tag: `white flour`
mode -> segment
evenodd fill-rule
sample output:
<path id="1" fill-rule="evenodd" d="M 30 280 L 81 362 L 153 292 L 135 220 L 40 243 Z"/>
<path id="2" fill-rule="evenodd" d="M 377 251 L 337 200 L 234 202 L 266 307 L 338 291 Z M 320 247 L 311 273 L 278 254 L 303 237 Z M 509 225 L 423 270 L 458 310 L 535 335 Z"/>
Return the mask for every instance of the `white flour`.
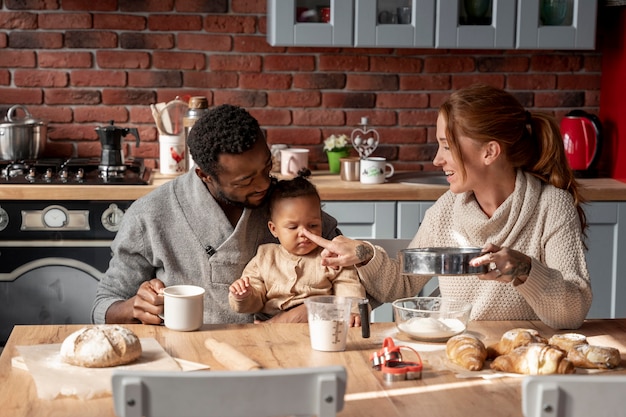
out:
<path id="1" fill-rule="evenodd" d="M 403 323 L 399 323 L 398 326 L 400 330 L 412 336 L 424 339 L 438 339 L 450 337 L 460 333 L 464 331 L 466 327 L 460 320 L 453 318 L 446 318 L 438 319 L 427 317 L 414 317 Z"/>

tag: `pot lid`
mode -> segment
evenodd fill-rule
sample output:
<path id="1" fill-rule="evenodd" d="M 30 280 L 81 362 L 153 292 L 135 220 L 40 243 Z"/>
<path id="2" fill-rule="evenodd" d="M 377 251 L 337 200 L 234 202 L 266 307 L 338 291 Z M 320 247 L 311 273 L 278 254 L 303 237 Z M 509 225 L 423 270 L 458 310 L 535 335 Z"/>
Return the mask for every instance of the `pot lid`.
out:
<path id="1" fill-rule="evenodd" d="M 44 124 L 43 120 L 33 118 L 31 114 L 25 106 L 19 105 L 14 105 L 7 111 L 7 115 L 5 117 L 5 123 L 1 124 L 2 127 L 21 125 L 27 125 Z M 18 117 L 16 112 L 18 109 L 22 110 L 24 114 L 24 117 Z"/>

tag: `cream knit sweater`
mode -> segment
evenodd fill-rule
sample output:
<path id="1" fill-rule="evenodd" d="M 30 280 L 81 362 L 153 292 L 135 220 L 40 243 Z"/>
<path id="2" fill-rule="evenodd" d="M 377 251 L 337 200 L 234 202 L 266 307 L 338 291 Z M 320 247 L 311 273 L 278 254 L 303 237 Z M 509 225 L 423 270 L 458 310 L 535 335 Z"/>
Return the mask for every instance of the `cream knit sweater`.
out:
<path id="1" fill-rule="evenodd" d="M 518 171 L 515 190 L 490 218 L 484 214 L 471 192 L 456 194 L 448 191 L 429 209 L 410 247 L 476 246 L 481 247 L 488 243 L 517 250 L 532 258 L 531 271 L 525 283 L 519 285 L 479 279 L 475 276 L 439 276 L 440 295 L 470 301 L 473 305 L 471 318 L 475 320 L 540 320 L 554 329 L 574 329 L 581 326 L 591 305 L 592 297 L 589 275 L 586 264 L 580 224 L 571 195 L 565 191 L 543 183 L 533 176 Z M 390 259 L 381 247 L 376 247 L 374 258 L 365 266 L 357 268 L 368 293 L 379 301 L 384 302 L 416 295 L 431 277 L 400 276 L 398 260 Z"/>

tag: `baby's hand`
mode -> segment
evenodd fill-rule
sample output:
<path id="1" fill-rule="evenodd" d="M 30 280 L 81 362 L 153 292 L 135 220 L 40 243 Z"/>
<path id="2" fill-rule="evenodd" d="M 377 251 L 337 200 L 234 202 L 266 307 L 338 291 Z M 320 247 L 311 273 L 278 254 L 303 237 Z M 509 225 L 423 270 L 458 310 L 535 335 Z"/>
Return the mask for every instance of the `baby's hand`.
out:
<path id="1" fill-rule="evenodd" d="M 350 327 L 361 327 L 361 319 L 360 314 L 355 313 L 351 313 L 350 320 Z"/>
<path id="2" fill-rule="evenodd" d="M 241 299 L 245 298 L 250 295 L 249 286 L 250 286 L 248 277 L 244 277 L 237 280 L 231 285 L 229 289 L 236 299 Z"/>

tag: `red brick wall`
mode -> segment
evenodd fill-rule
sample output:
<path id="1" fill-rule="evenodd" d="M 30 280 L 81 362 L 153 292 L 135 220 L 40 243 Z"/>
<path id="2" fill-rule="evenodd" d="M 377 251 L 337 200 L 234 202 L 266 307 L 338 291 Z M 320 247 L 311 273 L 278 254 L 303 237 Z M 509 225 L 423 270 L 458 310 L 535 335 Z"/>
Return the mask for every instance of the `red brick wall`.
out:
<path id="1" fill-rule="evenodd" d="M 434 134 L 437 108 L 451 91 L 475 82 L 486 82 L 511 91 L 530 109 L 550 112 L 559 117 L 577 107 L 598 114 L 602 54 L 597 51 L 508 51 L 412 49 L 295 48 L 271 47 L 266 42 L 266 0 L 0 0 L 0 115 L 14 104 L 25 104 L 35 117 L 49 120 L 48 156 L 100 156 L 100 147 L 94 128 L 113 120 L 117 126 L 140 128 L 141 147 L 133 147 L 133 138 L 128 135 L 127 154 L 146 158 L 150 166 L 158 166 L 158 137 L 148 104 L 172 100 L 176 96 L 205 95 L 211 105 L 230 103 L 247 107 L 266 130 L 269 143 L 286 143 L 310 148 L 313 168 L 326 168 L 321 141 L 332 133 L 350 133 L 365 115 L 379 132 L 382 142 L 375 154 L 393 160 L 398 169 L 432 169 L 431 160 L 436 149 Z"/>

